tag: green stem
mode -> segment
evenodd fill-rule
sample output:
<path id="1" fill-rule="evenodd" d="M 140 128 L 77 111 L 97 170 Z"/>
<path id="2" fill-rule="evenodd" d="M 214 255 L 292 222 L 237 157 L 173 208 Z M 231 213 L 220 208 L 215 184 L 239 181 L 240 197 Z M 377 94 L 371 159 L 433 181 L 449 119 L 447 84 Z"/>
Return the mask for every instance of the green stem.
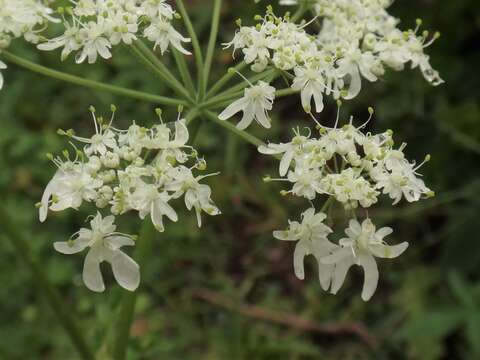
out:
<path id="1" fill-rule="evenodd" d="M 184 5 L 183 0 L 176 0 L 177 7 L 183 19 L 184 23 L 191 38 L 196 63 L 198 79 L 198 100 L 203 100 L 205 92 L 205 87 L 204 83 L 203 70 L 204 66 L 203 57 L 198 38 L 195 31 L 191 21 Z"/>
<path id="2" fill-rule="evenodd" d="M 86 79 L 76 76 L 55 70 L 39 65 L 3 50 L 1 57 L 10 62 L 37 73 L 63 81 L 100 91 L 104 91 L 119 95 L 155 103 L 174 106 L 182 105 L 186 106 L 188 105 L 185 101 L 162 96 L 155 95 L 138 91 L 112 85 L 110 85 L 95 81 Z"/>
<path id="3" fill-rule="evenodd" d="M 281 74 L 277 70 L 272 68 L 264 72 L 257 74 L 252 77 L 247 80 L 249 81 L 243 81 L 236 85 L 228 89 L 223 91 L 222 94 L 215 96 L 209 100 L 216 101 L 222 97 L 236 93 L 243 90 L 251 84 L 255 85 L 258 81 L 263 80 L 267 80 L 269 83 Z"/>
<path id="4" fill-rule="evenodd" d="M 178 69 L 183 82 L 187 88 L 187 89 L 192 97 L 194 97 L 196 92 L 190 72 L 189 72 L 187 63 L 186 63 L 184 55 L 174 48 L 171 48 L 172 52 L 174 56 L 177 66 Z"/>
<path id="5" fill-rule="evenodd" d="M 302 0 L 298 9 L 291 18 L 291 22 L 295 23 L 296 22 L 301 18 L 306 11 L 308 11 L 308 5 L 306 5 L 310 2 L 308 0 L 304 1 L 306 0 L 303 1 Z"/>
<path id="6" fill-rule="evenodd" d="M 238 99 L 244 94 L 243 90 L 232 94 L 219 96 L 205 102 L 201 106 L 202 108 L 211 110 L 225 107 L 229 105 L 232 101 Z M 276 91 L 275 95 L 277 99 L 278 98 L 285 97 L 294 94 L 299 93 L 299 91 L 289 88 L 280 90 Z"/>
<path id="7" fill-rule="evenodd" d="M 210 36 L 208 45 L 207 50 L 205 62 L 203 75 L 204 79 L 203 83 L 204 87 L 203 91 L 205 93 L 209 77 L 212 64 L 213 56 L 215 48 L 218 32 L 219 23 L 222 0 L 214 0 L 213 12 L 211 28 Z"/>
<path id="8" fill-rule="evenodd" d="M 231 80 L 231 78 L 235 76 L 237 72 L 239 72 L 248 66 L 243 60 L 242 62 L 238 64 L 234 67 L 229 69 L 225 75 L 219 80 L 216 83 L 207 93 L 207 98 L 209 98 L 216 94 L 223 86 Z"/>
<path id="9" fill-rule="evenodd" d="M 191 103 L 194 103 L 187 90 L 183 86 L 168 69 L 158 58 L 152 50 L 144 44 L 141 40 L 136 40 L 131 46 L 138 50 L 157 70 L 158 74 L 162 74 L 168 86 L 175 90 L 176 92 L 180 94 Z"/>
<path id="10" fill-rule="evenodd" d="M 77 326 L 77 322 L 72 315 L 72 309 L 67 306 L 63 301 L 61 296 L 53 286 L 45 273 L 44 268 L 34 257 L 31 252 L 27 241 L 17 230 L 18 226 L 14 225 L 3 207 L 0 207 L 0 215 L 2 226 L 2 230 L 9 239 L 17 254 L 22 260 L 30 271 L 38 290 L 44 297 L 68 335 L 81 358 L 86 360 L 95 359 L 83 336 L 82 332 Z"/>
<path id="11" fill-rule="evenodd" d="M 256 146 L 257 147 L 261 145 L 265 145 L 265 143 L 259 139 L 245 131 L 237 129 L 234 125 L 224 120 L 220 120 L 216 114 L 208 110 L 204 110 L 203 113 L 208 119 L 217 124 L 225 128 L 231 132 L 235 134 L 244 140 Z"/>
<path id="12" fill-rule="evenodd" d="M 125 359 L 126 354 L 128 347 L 131 326 L 133 321 L 136 302 L 139 289 L 134 292 L 125 292 L 122 298 L 118 315 L 115 323 L 114 330 L 112 353 L 112 359 L 119 360 Z M 156 231 L 150 221 L 147 219 L 143 223 L 134 256 L 137 262 L 141 267 L 152 248 L 154 236 Z"/>

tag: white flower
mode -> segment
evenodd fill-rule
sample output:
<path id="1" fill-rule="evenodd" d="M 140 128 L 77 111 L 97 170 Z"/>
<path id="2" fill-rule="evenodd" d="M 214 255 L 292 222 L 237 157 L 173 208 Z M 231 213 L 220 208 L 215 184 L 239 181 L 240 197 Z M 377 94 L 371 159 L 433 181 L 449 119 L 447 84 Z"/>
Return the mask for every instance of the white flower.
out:
<path id="1" fill-rule="evenodd" d="M 211 189 L 208 185 L 199 183 L 203 178 L 216 174 L 194 177 L 191 170 L 186 167 L 182 166 L 171 170 L 171 175 L 174 180 L 167 185 L 166 189 L 175 193 L 171 196 L 174 198 L 178 198 L 184 194 L 184 198 L 185 204 L 188 210 L 194 208 L 196 213 L 198 226 L 201 227 L 201 210 L 212 216 L 219 215 L 221 212 L 211 199 Z"/>
<path id="2" fill-rule="evenodd" d="M 334 265 L 320 263 L 320 259 L 331 254 L 331 251 L 336 249 L 337 246 L 327 241 L 327 237 L 333 231 L 323 223 L 327 215 L 321 212 L 316 213 L 313 207 L 302 213 L 302 222 L 293 221 L 289 221 L 289 228 L 284 231 L 276 231 L 272 234 L 276 239 L 287 241 L 298 241 L 295 248 L 294 257 L 294 270 L 296 275 L 299 279 L 303 280 L 305 276 L 304 271 L 304 257 L 308 255 L 313 254 L 317 260 L 319 269 L 319 277 L 321 285 L 324 290 L 328 290 L 330 286 Z"/>
<path id="3" fill-rule="evenodd" d="M 100 264 L 105 261 L 109 263 L 112 267 L 113 275 L 120 286 L 130 291 L 134 291 L 139 286 L 140 278 L 140 272 L 138 264 L 132 259 L 120 250 L 123 246 L 133 246 L 135 243 L 131 236 L 115 232 L 114 216 L 109 216 L 102 218 L 101 214 L 97 212 L 97 214 L 90 223 L 91 229 L 83 228 L 78 231 L 71 240 L 64 242 L 54 242 L 54 248 L 59 252 L 65 254 L 76 254 L 89 247 L 89 250 L 85 258 L 83 272 L 83 280 L 85 284 L 91 291 L 102 292 L 106 289 L 100 269 Z"/>
<path id="4" fill-rule="evenodd" d="M 345 231 L 347 237 L 340 240 L 340 244 L 332 254 L 321 259 L 322 263 L 328 265 L 335 265 L 331 287 L 331 293 L 336 294 L 344 282 L 347 273 L 351 266 L 355 264 L 361 266 L 364 272 L 364 283 L 362 293 L 362 299 L 367 302 L 374 293 L 377 287 L 379 275 L 377 265 L 374 257 L 385 258 L 395 258 L 399 256 L 409 247 L 407 242 L 392 246 L 387 245 L 384 240 L 384 237 L 392 233 L 392 229 L 388 227 L 383 227 L 377 231 L 370 219 L 366 219 L 361 224 L 356 220 L 350 220 L 349 226 Z"/>
<path id="5" fill-rule="evenodd" d="M 56 212 L 64 210 L 68 208 L 78 209 L 81 205 L 83 201 L 90 201 L 96 199 L 96 189 L 100 188 L 103 184 L 102 180 L 92 177 L 86 170 L 85 165 L 68 162 L 61 165 L 56 173 L 46 187 L 43 194 L 39 211 L 39 216 L 41 223 L 46 220 L 48 209 Z"/>
<path id="6" fill-rule="evenodd" d="M 77 63 L 82 63 L 86 59 L 88 59 L 88 63 L 92 64 L 96 62 L 98 55 L 105 59 L 109 59 L 111 56 L 110 48 L 112 46 L 110 42 L 105 36 L 104 26 L 105 26 L 104 22 L 96 23 L 91 21 L 79 31 L 79 36 L 82 40 L 83 46 L 82 51 L 78 53 L 75 59 Z"/>
<path id="7" fill-rule="evenodd" d="M 180 33 L 175 30 L 171 23 L 161 18 L 154 22 L 153 22 L 145 29 L 144 34 L 146 38 L 154 43 L 154 50 L 158 45 L 162 54 L 164 54 L 170 44 L 175 48 L 182 53 L 186 55 L 191 55 L 191 53 L 182 46 L 182 42 L 191 42 L 190 38 L 183 37 Z"/>
<path id="8" fill-rule="evenodd" d="M 320 69 L 297 67 L 295 69 L 295 78 L 291 87 L 295 90 L 301 91 L 301 99 L 303 108 L 307 113 L 311 113 L 311 100 L 314 100 L 316 113 L 319 113 L 323 111 L 324 104 L 323 103 L 323 94 L 326 87 L 323 73 Z"/>
<path id="9" fill-rule="evenodd" d="M 220 120 L 227 120 L 237 113 L 241 111 L 243 112 L 243 119 L 237 124 L 237 128 L 243 130 L 247 128 L 251 124 L 254 119 L 261 125 L 267 129 L 271 127 L 270 119 L 268 117 L 267 111 L 272 109 L 274 98 L 275 100 L 275 88 L 271 86 L 267 83 L 260 80 L 257 85 L 253 85 L 249 88 L 245 89 L 245 93 L 244 97 L 232 103 L 218 116 Z"/>
<path id="10" fill-rule="evenodd" d="M 262 145 L 258 147 L 258 151 L 263 154 L 272 155 L 276 155 L 283 154 L 282 158 L 279 165 L 279 176 L 285 176 L 290 168 L 292 162 L 297 154 L 301 154 L 308 143 L 309 139 L 307 137 L 297 134 L 290 143 L 284 143 L 278 144 L 270 143 L 267 145 Z"/>
<path id="11" fill-rule="evenodd" d="M 79 36 L 80 28 L 76 26 L 70 26 L 67 22 L 65 25 L 65 30 L 64 34 L 57 37 L 49 40 L 46 42 L 38 44 L 37 47 L 39 50 L 48 51 L 63 47 L 61 55 L 61 60 L 64 61 L 68 57 L 71 52 L 79 50 L 82 46 L 81 41 Z"/>
<path id="12" fill-rule="evenodd" d="M 130 206 L 134 209 L 138 211 L 141 219 L 144 219 L 146 215 L 150 214 L 152 223 L 159 232 L 163 232 L 165 230 L 163 222 L 163 215 L 167 216 L 170 220 L 175 222 L 179 220 L 176 212 L 168 203 L 170 196 L 165 192 L 159 192 L 158 187 L 152 184 L 139 183 L 135 191 L 131 197 L 131 202 Z"/>

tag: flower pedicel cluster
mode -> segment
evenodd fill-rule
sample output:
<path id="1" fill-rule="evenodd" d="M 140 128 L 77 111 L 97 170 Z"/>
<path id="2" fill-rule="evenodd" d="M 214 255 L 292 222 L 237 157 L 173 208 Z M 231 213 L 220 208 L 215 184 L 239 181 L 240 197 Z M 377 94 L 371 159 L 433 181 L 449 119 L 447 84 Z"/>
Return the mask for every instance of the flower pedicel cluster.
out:
<path id="1" fill-rule="evenodd" d="M 319 137 L 315 138 L 308 134 L 304 136 L 297 131 L 291 142 L 261 146 L 258 151 L 264 154 L 281 156 L 279 169 L 280 179 L 265 178 L 265 181 L 283 181 L 292 184 L 291 190 L 282 191 L 283 196 L 289 194 L 308 199 L 312 206 L 302 214 L 302 222 L 291 221 L 288 230 L 273 232 L 277 239 L 297 242 L 294 255 L 294 269 L 298 278 L 304 279 L 303 259 L 306 255 L 313 254 L 319 264 L 319 275 L 322 288 L 335 294 L 340 288 L 350 267 L 355 263 L 363 268 L 365 276 L 362 299 L 368 301 L 377 287 L 378 271 L 374 257 L 391 258 L 399 256 L 407 248 L 408 242 L 389 247 L 383 238 L 393 232 L 387 227 L 377 230 L 368 216 L 361 225 L 356 219 L 356 208 L 367 209 L 376 203 L 380 194 L 388 195 L 396 205 L 404 197 L 409 203 L 435 195 L 419 177 L 417 170 L 431 158 L 426 157 L 424 162 L 418 165 L 407 160 L 403 152 L 405 144 L 395 149 L 391 131 L 375 135 L 362 132 L 367 123 L 357 128 L 353 126 L 353 119 L 342 127 L 338 127 L 338 116 L 335 127 L 331 128 L 318 125 Z M 333 231 L 322 222 L 328 217 L 323 211 L 328 211 L 335 202 L 341 204 L 347 213 L 353 216 L 346 231 L 347 237 L 334 244 L 328 240 L 328 235 Z M 328 197 L 321 211 L 317 212 L 312 201 L 322 196 Z M 369 109 L 370 120 L 374 109 Z"/>
<path id="2" fill-rule="evenodd" d="M 54 10 L 49 7 L 50 1 L 30 0 L 0 0 L 0 52 L 8 47 L 12 39 L 22 37 L 30 43 L 37 44 L 38 49 L 48 51 L 62 48 L 61 59 L 65 60 L 72 52 L 76 52 L 75 62 L 81 63 L 86 60 L 90 63 L 95 63 L 98 57 L 106 59 L 111 58 L 111 50 L 113 46 L 121 44 L 131 45 L 137 39 L 143 37 L 154 43 L 154 49 L 158 47 L 163 55 L 170 45 L 185 55 L 191 55 L 189 51 L 184 48 L 182 43 L 187 43 L 192 40 L 183 36 L 173 28 L 172 22 L 178 15 L 165 0 L 118 0 L 114 1 L 70 0 L 71 6 L 65 7 L 59 7 L 56 11 L 59 19 L 52 16 Z M 63 35 L 50 39 L 45 38 L 41 33 L 47 28 L 49 22 L 57 23 L 61 22 L 64 28 Z M 3 85 L 3 78 L 0 72 L 0 90 Z M 0 70 L 5 69 L 6 65 L 0 61 Z"/>
<path id="3" fill-rule="evenodd" d="M 100 271 L 99 264 L 105 260 L 111 264 L 115 278 L 121 286 L 129 290 L 134 290 L 139 284 L 139 269 L 137 264 L 119 249 L 124 246 L 133 246 L 135 237 L 115 232 L 114 218 L 131 211 L 137 211 L 141 219 L 149 216 L 156 229 L 160 232 L 164 231 L 163 216 L 173 221 L 178 221 L 177 213 L 170 202 L 183 197 L 187 210 L 195 209 L 199 227 L 201 225 L 201 211 L 211 215 L 219 215 L 220 211 L 211 200 L 211 188 L 199 182 L 206 177 L 214 174 L 198 176 L 193 173 L 206 170 L 206 161 L 198 156 L 197 151 L 187 144 L 189 135 L 184 119 L 179 118 L 173 123 L 161 123 L 149 129 L 133 124 L 126 130 L 119 130 L 111 126 L 116 109 L 112 107 L 112 119 L 107 123 L 95 114 L 95 109 L 91 109 L 96 132 L 90 139 L 76 136 L 72 130 L 58 132 L 74 140 L 86 144 L 83 150 L 79 150 L 74 146 L 76 159 L 72 160 L 67 150 L 63 153 L 64 158 L 49 156 L 58 168 L 56 173 L 45 189 L 39 208 L 40 221 L 46 221 L 48 210 L 60 211 L 70 208 L 77 209 L 85 202 L 94 203 L 99 210 L 109 208 L 112 215 L 103 218 L 99 211 L 91 222 L 91 229 L 82 229 L 73 235 L 69 241 L 55 243 L 55 250 L 67 254 L 73 254 L 90 248 L 84 263 L 83 279 L 87 287 L 94 291 L 104 291 L 104 285 Z M 161 110 L 157 110 L 161 121 Z"/>
<path id="4" fill-rule="evenodd" d="M 163 0 L 128 0 L 106 1 L 83 0 L 71 1 L 73 7 L 59 8 L 65 28 L 64 34 L 39 45 L 38 48 L 42 50 L 50 50 L 62 48 L 62 59 L 66 58 L 71 52 L 78 51 L 75 62 L 80 63 L 87 59 L 89 63 L 95 63 L 99 54 L 102 58 L 107 59 L 111 57 L 110 47 L 122 43 L 129 45 L 140 36 L 154 42 L 154 47 L 160 47 L 161 53 L 165 52 L 170 44 L 182 53 L 189 55 L 191 53 L 182 46 L 182 42 L 190 42 L 189 38 L 184 37 L 174 29 L 171 23 L 175 15 L 173 8 Z"/>
<path id="5" fill-rule="evenodd" d="M 397 28 L 398 20 L 388 14 L 386 9 L 392 1 L 382 0 L 325 1 L 318 0 L 315 7 L 322 24 L 320 32 L 316 34 L 310 34 L 306 30 L 310 23 L 298 25 L 291 21 L 289 16 L 277 17 L 269 6 L 265 17 L 256 16 L 260 22 L 255 26 L 240 26 L 232 41 L 224 45 L 228 48 L 233 47 L 233 55 L 240 49 L 245 62 L 256 72 L 264 72 L 269 65 L 280 71 L 289 72 L 288 76 L 293 79 L 291 88 L 301 93 L 302 106 L 308 113 L 312 111 L 312 99 L 316 113 L 323 111 L 323 95 L 332 96 L 336 99 L 351 99 L 357 96 L 361 89 L 361 77 L 373 82 L 384 74 L 387 67 L 398 71 L 403 69 L 408 62 L 412 68 L 420 68 L 426 80 L 433 85 L 440 85 L 443 81 L 429 63 L 429 56 L 424 53 L 424 49 L 429 46 L 440 36 L 438 32 L 429 38 L 428 30 L 419 34 L 421 20 L 417 20 L 417 26 L 414 30 L 402 31 Z M 261 92 L 263 85 L 257 85 L 259 96 L 266 96 Z M 264 120 L 261 124 L 265 126 Z"/>

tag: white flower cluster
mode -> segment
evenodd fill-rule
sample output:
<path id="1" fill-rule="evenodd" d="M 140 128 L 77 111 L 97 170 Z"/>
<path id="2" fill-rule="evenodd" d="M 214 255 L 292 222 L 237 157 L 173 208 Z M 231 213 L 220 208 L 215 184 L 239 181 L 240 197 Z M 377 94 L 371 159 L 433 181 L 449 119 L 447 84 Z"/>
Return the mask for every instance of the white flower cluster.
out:
<path id="1" fill-rule="evenodd" d="M 0 0 L 0 52 L 8 47 L 13 39 L 23 37 L 26 41 L 37 44 L 40 39 L 39 33 L 43 30 L 48 22 L 56 22 L 57 20 L 50 15 L 54 12 L 49 7 L 45 5 L 43 1 L 35 0 Z M 3 85 L 3 77 L 0 71 L 0 90 Z M 6 65 L 0 61 L 0 70 L 5 69 Z"/>
<path id="2" fill-rule="evenodd" d="M 357 128 L 353 126 L 351 118 L 349 123 L 342 127 L 327 128 L 319 125 L 319 138 L 309 135 L 301 135 L 298 130 L 290 143 L 270 144 L 258 147 L 260 153 L 281 157 L 279 169 L 280 179 L 265 178 L 266 181 L 283 181 L 293 184 L 289 191 L 281 191 L 283 195 L 291 194 L 313 201 L 324 194 L 328 199 L 324 208 L 328 208 L 338 202 L 349 215 L 358 208 L 368 208 L 376 203 L 381 193 L 389 196 L 395 205 L 404 197 L 409 203 L 433 196 L 433 192 L 426 186 L 417 171 L 430 157 L 426 157 L 425 161 L 418 165 L 407 160 L 403 153 L 405 143 L 395 150 L 391 131 L 375 135 L 361 132 L 367 123 Z M 342 239 L 338 245 L 327 242 L 327 235 L 332 231 L 322 223 L 326 216 L 322 213 L 314 215 L 315 211 L 313 207 L 303 214 L 303 223 L 290 222 L 290 230 L 283 232 L 275 232 L 275 237 L 284 240 L 299 240 L 295 253 L 295 270 L 298 277 L 303 279 L 303 257 L 308 254 L 314 254 L 320 265 L 320 280 L 324 289 L 336 293 L 342 284 L 349 267 L 355 263 L 364 267 L 365 273 L 365 282 L 362 298 L 368 301 L 377 286 L 378 274 L 372 255 L 379 257 L 396 257 L 406 249 L 407 243 L 392 248 L 386 247 L 382 238 L 392 232 L 390 228 L 384 228 L 377 231 L 368 217 L 361 226 L 355 219 L 350 221 L 350 227 L 346 231 L 348 238 Z M 373 115 L 373 109 L 368 110 Z"/>
<path id="3" fill-rule="evenodd" d="M 320 33 L 310 34 L 306 30 L 310 23 L 298 25 L 291 22 L 288 16 L 282 18 L 274 15 L 270 6 L 264 18 L 256 17 L 260 22 L 255 26 L 241 26 L 230 43 L 225 44 L 226 48 L 233 47 L 234 57 L 236 50 L 241 50 L 246 63 L 252 64 L 252 71 L 262 72 L 270 65 L 283 71 L 290 71 L 293 78 L 292 89 L 300 91 L 303 106 L 306 112 L 312 112 L 312 98 L 317 112 L 323 111 L 323 95 L 330 95 L 337 99 L 341 98 L 352 99 L 360 93 L 362 77 L 372 82 L 377 81 L 385 72 L 386 67 L 399 71 L 409 62 L 412 68 L 419 67 L 427 81 L 436 86 L 443 82 L 436 71 L 430 66 L 429 57 L 423 51 L 439 36 L 438 32 L 430 38 L 427 30 L 419 34 L 420 19 L 414 30 L 402 31 L 397 28 L 398 20 L 387 13 L 386 9 L 390 4 L 391 0 L 317 0 L 314 5 L 322 24 Z"/>
<path id="4" fill-rule="evenodd" d="M 87 59 L 89 63 L 95 63 L 99 56 L 108 60 L 111 56 L 111 47 L 121 43 L 129 45 L 140 36 L 154 42 L 154 48 L 159 47 L 162 54 L 167 50 L 170 44 L 175 48 L 186 55 L 191 54 L 183 47 L 182 42 L 190 42 L 189 38 L 184 37 L 171 26 L 176 12 L 171 7 L 165 0 L 128 0 L 106 1 L 82 0 L 75 1 L 70 0 L 72 7 L 60 8 L 59 11 L 62 15 L 65 28 L 64 34 L 38 45 L 38 49 L 50 51 L 59 48 L 63 48 L 61 56 L 62 60 L 68 57 L 70 53 L 76 52 L 76 62 L 81 63 Z"/>
<path id="5" fill-rule="evenodd" d="M 75 159 L 71 160 L 67 149 L 63 154 L 65 158 L 49 156 L 57 166 L 58 170 L 46 188 L 39 206 L 40 221 L 46 221 L 48 210 L 60 211 L 70 208 L 77 209 L 85 202 L 94 203 L 98 209 L 104 209 L 108 207 L 114 216 L 121 215 L 131 211 L 137 211 L 141 219 L 149 216 L 156 229 L 160 232 L 164 231 L 163 216 L 173 221 L 178 221 L 178 215 L 170 202 L 183 197 L 187 210 L 195 210 L 199 228 L 201 224 L 201 211 L 217 216 L 220 212 L 211 199 L 211 190 L 209 186 L 199 182 L 208 175 L 197 176 L 193 172 L 206 170 L 206 163 L 193 148 L 187 145 L 189 134 L 184 120 L 179 118 L 176 122 L 165 124 L 163 122 L 148 129 L 134 123 L 126 130 L 119 130 L 111 126 L 115 110 L 113 106 L 112 118 L 109 123 L 95 115 L 95 109 L 91 109 L 95 126 L 96 133 L 90 138 L 77 137 L 72 130 L 58 131 L 69 138 L 86 144 L 82 151 L 75 148 Z M 120 285 L 131 291 L 134 287 L 125 285 L 119 277 L 136 278 L 133 274 L 133 265 L 117 252 L 121 246 L 134 244 L 129 240 L 125 240 L 125 235 L 115 234 L 113 225 L 114 217 L 110 216 L 103 219 L 99 213 L 92 223 L 92 233 L 82 229 L 74 235 L 68 243 L 70 250 L 64 245 L 56 246 L 57 250 L 66 253 L 81 251 L 89 245 L 97 256 L 85 260 L 84 278 L 86 286 L 95 291 L 103 291 L 103 284 L 98 277 L 98 263 L 105 260 L 111 263 L 114 268 L 114 274 Z M 126 267 L 114 263 L 115 259 L 125 263 Z M 90 274 L 94 279 L 85 279 L 85 273 Z M 105 238 L 109 241 L 98 241 Z M 103 252 L 101 257 L 98 251 Z"/>

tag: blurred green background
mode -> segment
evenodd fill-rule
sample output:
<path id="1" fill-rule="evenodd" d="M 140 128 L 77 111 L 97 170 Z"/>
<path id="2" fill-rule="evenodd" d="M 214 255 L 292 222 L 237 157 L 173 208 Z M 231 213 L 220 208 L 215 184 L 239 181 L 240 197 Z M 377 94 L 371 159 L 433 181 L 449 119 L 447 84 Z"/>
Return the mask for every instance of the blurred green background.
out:
<path id="1" fill-rule="evenodd" d="M 419 71 L 389 72 L 384 80 L 371 84 L 365 82 L 361 95 L 341 108 L 345 118 L 352 113 L 362 123 L 371 104 L 377 110 L 371 130 L 394 129 L 397 142 L 408 142 L 407 155 L 418 160 L 430 152 L 433 160 L 422 169 L 427 184 L 436 191 L 438 197 L 415 204 L 405 204 L 393 209 L 388 201 L 377 206 L 370 214 L 377 222 L 395 227 L 391 242 L 409 241 L 412 247 L 396 261 L 380 261 L 380 288 L 368 304 L 360 299 L 362 274 L 353 270 L 337 297 L 324 293 L 319 287 L 314 259 L 308 259 L 307 279 L 302 282 L 294 277 L 292 266 L 293 245 L 274 241 L 270 231 L 286 227 L 288 218 L 297 217 L 308 204 L 279 196 L 280 185 L 262 183 L 262 176 L 274 173 L 277 164 L 207 120 L 202 121 L 195 145 L 207 160 L 210 172 L 220 171 L 222 175 L 209 179 L 214 198 L 224 215 L 206 219 L 203 229 L 197 229 L 194 213 L 182 212 L 178 223 L 169 222 L 165 233 L 159 234 L 145 265 L 128 357 L 131 359 L 480 359 L 480 242 L 478 227 L 480 180 L 480 87 L 478 71 L 480 60 L 480 11 L 477 0 L 401 0 L 392 5 L 391 12 L 402 20 L 403 28 L 414 26 L 416 16 L 424 19 L 424 28 L 441 31 L 442 36 L 427 52 L 447 83 L 434 89 L 423 80 Z M 155 121 L 154 105 L 84 89 L 34 74 L 12 65 L 4 72 L 6 83 L 0 94 L 0 204 L 12 217 L 15 225 L 63 297 L 89 342 L 97 348 L 116 313 L 122 291 L 110 280 L 105 294 L 93 294 L 80 283 L 83 256 L 67 257 L 53 251 L 52 242 L 66 239 L 81 226 L 91 209 L 52 214 L 45 224 L 39 224 L 35 205 L 55 170 L 44 154 L 60 152 L 67 144 L 55 133 L 58 128 L 73 128 L 79 133 L 89 135 L 93 128 L 87 109 L 90 104 L 107 113 L 112 102 L 118 106 L 117 126 L 125 126 L 133 120 L 149 126 Z M 0 359 L 77 359 L 74 348 L 36 287 L 34 280 L 12 245 L 13 238 L 0 231 Z M 95 66 L 75 65 L 72 58 L 59 64 L 59 52 L 42 53 L 18 40 L 9 50 L 44 65 L 93 79 L 157 94 L 172 95 L 122 47 L 117 47 L 110 62 L 98 62 Z M 274 128 L 268 133 L 252 126 L 252 132 L 263 139 L 288 140 L 292 126 L 312 126 L 295 96 L 278 100 L 272 113 Z M 224 0 L 220 41 L 229 41 L 233 35 L 235 18 L 242 17 L 247 21 L 262 11 L 266 3 Z M 189 9 L 204 44 L 208 39 L 212 1 L 188 1 Z M 213 76 L 219 78 L 231 63 L 230 53 L 217 50 Z M 139 233 L 139 218 L 128 214 L 122 218 L 122 231 Z M 329 102 L 319 121 L 330 121 L 336 113 L 335 105 Z M 171 56 L 163 58 L 174 69 Z"/>

